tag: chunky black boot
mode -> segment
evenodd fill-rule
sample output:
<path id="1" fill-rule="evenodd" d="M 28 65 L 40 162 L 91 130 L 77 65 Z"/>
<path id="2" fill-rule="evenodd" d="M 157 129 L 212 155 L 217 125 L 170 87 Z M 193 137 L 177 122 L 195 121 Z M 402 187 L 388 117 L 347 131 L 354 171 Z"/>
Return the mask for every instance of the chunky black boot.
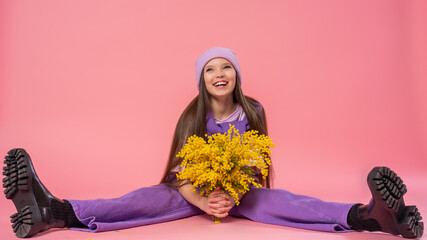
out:
<path id="1" fill-rule="evenodd" d="M 11 149 L 5 159 L 6 168 L 4 167 L 3 175 L 6 177 L 3 180 L 4 193 L 7 199 L 11 199 L 17 209 L 17 213 L 11 216 L 12 228 L 18 238 L 30 237 L 40 232 L 56 227 L 65 227 L 65 220 L 58 219 L 53 216 L 51 206 L 52 200 L 63 202 L 63 201 L 53 196 L 40 181 L 36 173 L 29 156 L 24 149 Z"/>
<path id="2" fill-rule="evenodd" d="M 368 205 L 357 204 L 350 210 L 349 215 L 348 222 L 353 230 L 381 231 L 395 235 L 400 235 L 406 238 L 420 238 L 423 234 L 423 222 L 421 222 L 421 217 L 416 206 L 406 206 L 403 199 L 403 195 L 407 192 L 406 187 L 401 178 L 397 176 L 395 172 L 386 167 L 375 167 L 370 172 L 367 179 L 368 185 L 372 194 L 372 198 Z"/>

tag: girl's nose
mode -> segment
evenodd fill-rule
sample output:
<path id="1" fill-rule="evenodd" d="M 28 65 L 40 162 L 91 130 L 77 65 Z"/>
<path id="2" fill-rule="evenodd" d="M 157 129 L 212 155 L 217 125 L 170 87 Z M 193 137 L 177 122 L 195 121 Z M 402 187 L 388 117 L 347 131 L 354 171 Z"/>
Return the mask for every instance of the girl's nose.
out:
<path id="1" fill-rule="evenodd" d="M 224 76 L 224 75 L 223 71 L 220 71 L 218 72 L 216 77 L 219 78 Z"/>

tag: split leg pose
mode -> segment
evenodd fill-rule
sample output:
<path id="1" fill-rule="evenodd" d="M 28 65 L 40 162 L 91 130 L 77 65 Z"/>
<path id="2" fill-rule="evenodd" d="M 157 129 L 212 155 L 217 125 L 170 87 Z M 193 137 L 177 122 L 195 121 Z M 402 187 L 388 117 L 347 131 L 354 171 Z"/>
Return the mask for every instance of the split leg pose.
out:
<path id="1" fill-rule="evenodd" d="M 6 198 L 12 200 L 18 212 L 11 217 L 13 231 L 20 237 L 29 237 L 52 228 L 62 227 L 84 229 L 96 232 L 127 228 L 168 221 L 198 214 L 205 213 L 221 218 L 229 215 L 246 218 L 260 222 L 323 231 L 338 232 L 355 231 L 381 231 L 407 238 L 420 238 L 424 232 L 420 214 L 415 206 L 406 206 L 403 197 L 406 192 L 406 187 L 400 177 L 386 167 L 375 167 L 368 175 L 368 186 L 372 194 L 372 200 L 366 204 L 354 204 L 326 202 L 316 198 L 296 194 L 280 189 L 270 189 L 270 174 L 266 180 L 257 175 L 262 188 L 253 188 L 241 198 L 240 205 L 236 206 L 234 201 L 227 193 L 215 191 L 206 197 L 191 191 L 190 181 L 178 181 L 175 176 L 179 171 L 182 159 L 176 157 L 189 137 L 195 135 L 200 137 L 227 132 L 231 123 L 241 133 L 250 130 L 256 130 L 261 134 L 268 135 L 265 111 L 261 104 L 253 98 L 244 95 L 241 88 L 242 80 L 240 65 L 235 54 L 231 49 L 216 47 L 205 51 L 196 61 L 196 82 L 199 93 L 190 103 L 179 118 L 174 135 L 168 162 L 162 179 L 159 185 L 137 189 L 121 197 L 112 199 L 80 200 L 68 200 L 60 199 L 51 194 L 38 178 L 28 153 L 23 149 L 12 149 L 5 158 L 3 186 Z"/>
<path id="2" fill-rule="evenodd" d="M 5 196 L 13 202 L 17 210 L 11 217 L 12 227 L 17 237 L 29 237 L 52 228 L 85 228 L 92 231 L 107 231 L 164 222 L 204 213 L 205 212 L 189 203 L 175 190 L 163 184 L 146 188 L 142 188 L 116 199 L 78 200 L 66 200 L 60 199 L 51 194 L 38 178 L 28 153 L 23 149 L 12 149 L 5 158 L 4 178 Z M 252 188 L 241 200 L 241 204 L 232 208 L 228 215 L 246 218 L 259 222 L 323 231 L 342 232 L 351 230 L 364 231 L 381 231 L 409 238 L 420 238 L 423 233 L 423 225 L 420 214 L 415 206 L 406 206 L 403 197 L 406 192 L 406 187 L 401 178 L 387 167 L 376 167 L 368 174 L 368 185 L 372 195 L 371 201 L 367 204 L 348 204 L 325 202 L 319 199 L 295 194 L 284 190 L 263 188 Z"/>

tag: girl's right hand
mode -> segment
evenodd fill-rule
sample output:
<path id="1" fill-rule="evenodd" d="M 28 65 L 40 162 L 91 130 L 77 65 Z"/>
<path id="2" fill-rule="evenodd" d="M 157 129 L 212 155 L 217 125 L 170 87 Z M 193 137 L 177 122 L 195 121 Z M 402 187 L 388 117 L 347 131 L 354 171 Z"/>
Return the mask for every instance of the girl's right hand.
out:
<path id="1" fill-rule="evenodd" d="M 218 187 L 206 198 L 204 210 L 206 213 L 214 216 L 219 218 L 223 218 L 227 216 L 228 216 L 228 212 L 229 212 L 233 205 L 232 201 L 229 195 L 225 194 L 224 192 L 220 191 L 219 187 Z"/>

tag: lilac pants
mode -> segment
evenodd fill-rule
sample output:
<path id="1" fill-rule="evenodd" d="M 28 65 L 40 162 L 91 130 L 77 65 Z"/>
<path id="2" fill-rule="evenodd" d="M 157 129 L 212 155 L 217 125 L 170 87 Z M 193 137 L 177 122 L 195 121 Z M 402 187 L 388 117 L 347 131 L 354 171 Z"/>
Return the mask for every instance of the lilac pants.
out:
<path id="1" fill-rule="evenodd" d="M 141 188 L 118 198 L 89 200 L 69 200 L 78 219 L 84 224 L 88 226 L 90 231 L 95 232 L 115 230 L 169 221 L 204 213 L 203 211 L 186 201 L 177 190 L 162 184 L 151 187 Z M 329 232 L 343 232 L 351 230 L 347 224 L 347 216 L 352 204 L 326 202 L 316 198 L 294 194 L 285 190 L 277 189 L 257 188 L 253 187 L 242 199 L 239 206 L 235 206 L 230 210 L 229 215 L 253 220 L 257 222 Z"/>
<path id="2" fill-rule="evenodd" d="M 156 186 L 141 188 L 118 198 L 108 199 L 82 200 L 68 200 L 71 204 L 78 219 L 93 232 L 97 232 L 121 229 L 169 221 L 204 213 L 203 211 L 186 201 L 178 191 L 165 185 L 161 184 Z M 243 218 L 247 218 L 257 222 L 322 231 L 335 232 L 343 232 L 351 230 L 347 224 L 347 214 L 353 204 L 326 202 L 316 198 L 294 194 L 285 190 L 277 189 L 257 188 L 253 187 L 242 199 L 239 206 L 235 206 L 230 210 L 229 215 Z"/>

